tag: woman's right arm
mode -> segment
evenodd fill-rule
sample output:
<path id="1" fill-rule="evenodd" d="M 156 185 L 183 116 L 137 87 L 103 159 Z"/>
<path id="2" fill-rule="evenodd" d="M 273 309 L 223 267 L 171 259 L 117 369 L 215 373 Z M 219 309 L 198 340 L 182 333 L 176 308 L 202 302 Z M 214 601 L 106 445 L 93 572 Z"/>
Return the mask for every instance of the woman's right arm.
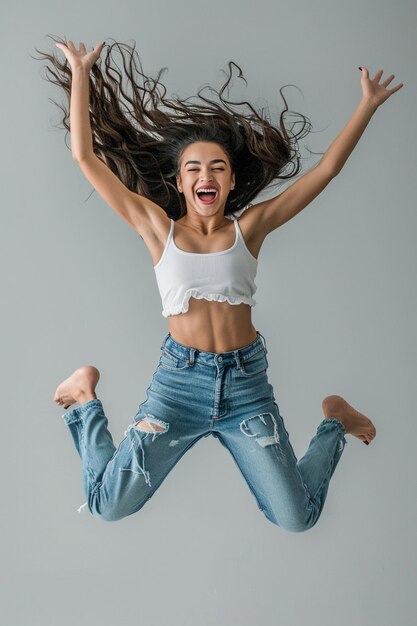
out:
<path id="1" fill-rule="evenodd" d="M 71 149 L 73 158 L 77 163 L 94 154 L 93 149 L 92 134 L 89 113 L 89 69 L 82 66 L 76 66 L 72 71 L 72 76 L 70 106 L 70 123 Z"/>
<path id="2" fill-rule="evenodd" d="M 71 150 L 73 158 L 79 166 L 85 176 L 108 205 L 137 232 L 142 236 L 151 229 L 156 216 L 157 221 L 168 219 L 165 211 L 154 202 L 128 189 L 110 169 L 93 151 L 92 133 L 89 114 L 89 75 L 91 68 L 99 57 L 103 44 L 98 44 L 92 52 L 86 53 L 84 44 L 80 43 L 80 48 L 78 52 L 73 44 L 69 39 L 68 44 L 56 44 L 65 54 L 71 66 L 72 72 L 72 78 L 70 104 L 70 122 Z"/>

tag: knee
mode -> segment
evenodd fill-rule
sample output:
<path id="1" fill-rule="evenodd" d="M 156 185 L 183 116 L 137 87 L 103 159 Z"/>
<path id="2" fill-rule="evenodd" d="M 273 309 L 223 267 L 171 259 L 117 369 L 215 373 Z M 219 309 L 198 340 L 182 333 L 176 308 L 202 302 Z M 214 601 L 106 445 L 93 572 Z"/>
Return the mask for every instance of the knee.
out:
<path id="1" fill-rule="evenodd" d="M 282 527 L 286 530 L 289 532 L 294 533 L 300 533 L 305 532 L 311 529 L 315 525 L 315 521 L 314 523 L 294 524 L 290 523 Z"/>
<path id="2" fill-rule="evenodd" d="M 98 519 L 102 521 L 111 522 L 119 521 L 121 519 L 126 516 L 124 516 L 119 514 L 115 511 L 108 510 L 100 512 L 94 511 L 92 511 L 93 516 Z"/>
<path id="3" fill-rule="evenodd" d="M 279 523 L 276 521 L 272 522 L 282 529 L 292 533 L 300 533 L 305 532 L 311 529 L 315 524 L 316 523 L 311 524 L 307 523 L 301 524 L 303 523 L 296 523 L 292 522 L 286 523 Z"/>
<path id="4" fill-rule="evenodd" d="M 319 518 L 296 518 L 298 517 L 286 518 L 282 517 L 278 518 L 277 516 L 270 514 L 266 511 L 263 512 L 266 518 L 272 523 L 282 529 L 292 533 L 300 533 L 305 532 L 311 529 L 317 522 Z"/>
<path id="5" fill-rule="evenodd" d="M 121 519 L 126 516 L 116 507 L 105 506 L 99 505 L 95 501 L 89 508 L 92 515 L 96 518 L 102 521 L 111 522 L 119 521 Z"/>
<path id="6" fill-rule="evenodd" d="M 90 510 L 93 516 L 105 522 L 116 522 L 138 511 L 143 505 L 143 504 L 135 508 L 123 506 L 121 502 L 98 502 L 95 500 L 92 504 Z"/>

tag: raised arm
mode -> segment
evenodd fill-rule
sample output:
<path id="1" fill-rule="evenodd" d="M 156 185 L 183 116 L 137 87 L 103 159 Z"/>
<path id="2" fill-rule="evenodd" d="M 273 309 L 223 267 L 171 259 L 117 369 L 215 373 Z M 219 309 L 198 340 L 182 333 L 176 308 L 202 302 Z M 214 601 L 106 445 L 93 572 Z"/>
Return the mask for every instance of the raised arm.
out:
<path id="1" fill-rule="evenodd" d="M 72 75 L 70 107 L 70 117 L 71 149 L 73 158 L 94 188 L 110 207 L 137 232 L 143 237 L 144 232 L 149 229 L 152 216 L 157 215 L 162 220 L 166 215 L 162 208 L 150 200 L 128 189 L 102 160 L 94 153 L 89 113 L 89 75 L 91 68 L 99 57 L 104 44 L 98 44 L 91 53 L 87 53 L 84 44 L 80 42 L 80 49 L 77 51 L 72 41 L 68 39 L 68 45 L 55 43 L 57 47 L 61 48 L 71 65 Z"/>
<path id="2" fill-rule="evenodd" d="M 356 145 L 377 108 L 391 95 L 403 86 L 403 82 L 391 89 L 387 89 L 387 85 L 393 80 L 394 75 L 390 75 L 383 83 L 378 84 L 384 70 L 377 71 L 374 78 L 370 80 L 367 68 L 359 68 L 362 72 L 362 98 L 357 108 L 344 128 L 331 144 L 317 165 L 311 170 L 298 179 L 283 192 L 277 196 L 253 206 L 252 210 L 256 210 L 259 217 L 259 227 L 264 237 L 296 215 L 312 201 L 342 169 L 346 161 Z"/>

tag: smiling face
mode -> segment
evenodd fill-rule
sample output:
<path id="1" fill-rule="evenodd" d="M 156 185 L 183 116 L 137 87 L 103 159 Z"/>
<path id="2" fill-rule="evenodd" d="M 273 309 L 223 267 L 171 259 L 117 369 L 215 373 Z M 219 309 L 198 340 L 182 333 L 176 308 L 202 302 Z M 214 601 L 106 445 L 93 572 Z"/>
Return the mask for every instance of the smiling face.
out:
<path id="1" fill-rule="evenodd" d="M 224 209 L 229 193 L 235 186 L 235 176 L 232 170 L 229 158 L 224 150 L 218 143 L 198 141 L 188 145 L 184 150 L 180 159 L 179 168 L 180 174 L 176 177 L 178 190 L 183 193 L 188 211 L 192 211 L 205 216 L 210 216 L 218 213 L 224 216 Z M 214 190 L 205 194 L 197 194 L 197 190 L 201 188 Z"/>

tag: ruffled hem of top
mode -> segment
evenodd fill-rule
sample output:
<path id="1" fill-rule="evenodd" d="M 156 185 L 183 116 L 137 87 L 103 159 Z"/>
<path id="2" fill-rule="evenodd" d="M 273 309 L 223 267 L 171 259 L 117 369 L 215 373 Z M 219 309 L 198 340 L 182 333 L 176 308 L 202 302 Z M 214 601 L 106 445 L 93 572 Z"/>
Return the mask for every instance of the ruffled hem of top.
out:
<path id="1" fill-rule="evenodd" d="M 189 290 L 186 295 L 182 303 L 176 307 L 172 307 L 170 311 L 168 312 L 164 309 L 162 313 L 164 317 L 188 312 L 189 308 L 189 301 L 191 297 L 198 299 L 204 299 L 211 301 L 227 302 L 232 305 L 236 305 L 244 303 L 252 306 L 256 305 L 256 299 L 246 296 L 227 296 L 223 294 L 215 293 L 202 293 L 197 290 Z"/>

